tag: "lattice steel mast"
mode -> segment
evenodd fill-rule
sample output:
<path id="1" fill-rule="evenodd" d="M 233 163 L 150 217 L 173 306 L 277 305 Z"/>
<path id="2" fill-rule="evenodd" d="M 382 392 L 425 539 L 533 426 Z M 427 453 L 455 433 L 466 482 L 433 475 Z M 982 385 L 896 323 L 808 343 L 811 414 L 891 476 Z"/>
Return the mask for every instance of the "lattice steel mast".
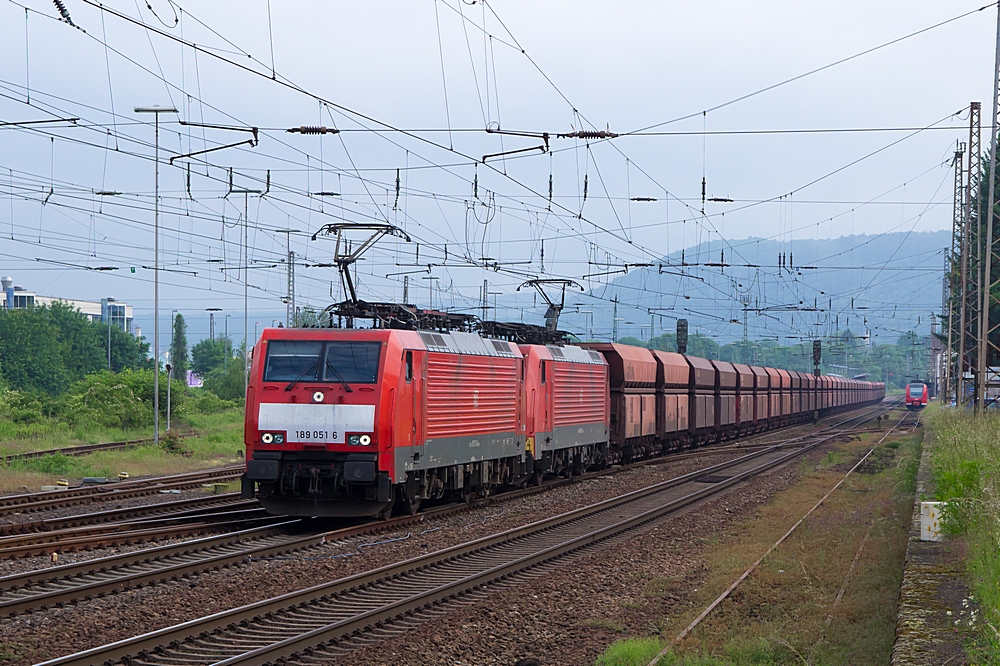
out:
<path id="1" fill-rule="evenodd" d="M 1000 114 L 1000 55 L 1000 7 L 998 5 L 992 113 L 990 126 L 990 159 L 988 171 L 988 188 L 986 214 L 985 251 L 985 267 L 982 277 L 982 301 L 980 317 L 977 383 L 977 402 L 985 410 L 994 400 L 989 397 L 989 388 L 1000 387 L 1000 382 L 989 377 L 988 369 L 991 360 L 995 361 L 1000 348 L 996 343 L 990 341 L 990 337 L 1000 326 L 996 316 L 991 316 L 993 307 L 1000 304 L 1000 299 L 994 294 L 994 290 L 1000 287 L 1000 277 L 994 280 L 992 267 L 994 256 L 1000 266 L 1000 248 L 994 237 L 995 198 L 996 180 L 995 176 L 997 139 L 997 119 Z"/>
<path id="2" fill-rule="evenodd" d="M 972 233 L 979 215 L 971 203 L 978 198 L 981 167 L 980 128 L 981 102 L 971 102 L 970 107 L 970 133 L 968 147 L 965 192 L 965 210 L 963 218 L 960 271 L 961 291 L 959 352 L 958 361 L 958 406 L 966 403 L 967 392 L 965 388 L 966 374 L 975 367 L 974 358 L 976 341 L 974 324 L 977 320 L 979 303 L 976 276 L 979 269 L 971 254 L 973 240 Z"/>
<path id="3" fill-rule="evenodd" d="M 964 228 L 964 211 L 963 162 L 965 143 L 959 143 L 955 152 L 954 161 L 953 225 L 951 246 L 947 257 L 944 302 L 947 309 L 947 337 L 944 367 L 943 395 L 948 396 L 954 395 L 958 405 L 959 394 L 953 392 L 952 381 L 960 376 L 960 369 L 956 373 L 953 353 L 954 347 L 960 336 L 959 316 L 956 311 L 959 301 L 962 297 L 962 285 L 960 279 L 960 268 Z M 954 385 L 959 386 L 957 380 Z"/>

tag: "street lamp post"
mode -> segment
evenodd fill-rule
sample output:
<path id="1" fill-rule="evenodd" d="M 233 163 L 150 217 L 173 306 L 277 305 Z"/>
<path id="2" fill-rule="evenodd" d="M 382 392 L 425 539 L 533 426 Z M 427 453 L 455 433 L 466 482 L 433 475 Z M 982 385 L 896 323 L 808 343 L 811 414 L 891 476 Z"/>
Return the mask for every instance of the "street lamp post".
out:
<path id="1" fill-rule="evenodd" d="M 158 143 L 159 131 L 159 114 L 164 113 L 179 113 L 175 107 L 150 106 L 152 107 L 134 107 L 134 113 L 154 113 L 155 138 L 154 159 L 155 170 L 154 181 L 154 347 L 153 354 L 155 361 L 154 384 L 154 446 L 159 444 L 159 396 L 158 392 L 159 382 L 159 236 L 158 216 L 159 212 L 158 201 L 159 147 Z"/>
<path id="2" fill-rule="evenodd" d="M 110 298 L 106 299 L 106 314 L 108 318 L 107 341 L 107 351 L 108 369 L 110 373 L 112 368 L 111 363 L 111 306 Z"/>
<path id="3" fill-rule="evenodd" d="M 168 376 L 167 396 L 166 429 L 168 433 L 170 432 L 171 402 L 171 386 L 172 366 L 169 361 L 170 352 L 165 352 L 166 361 L 165 366 Z"/>
<path id="4" fill-rule="evenodd" d="M 228 318 L 232 316 L 231 314 L 226 314 L 224 320 L 224 327 L 225 337 L 229 339 L 228 328 Z"/>

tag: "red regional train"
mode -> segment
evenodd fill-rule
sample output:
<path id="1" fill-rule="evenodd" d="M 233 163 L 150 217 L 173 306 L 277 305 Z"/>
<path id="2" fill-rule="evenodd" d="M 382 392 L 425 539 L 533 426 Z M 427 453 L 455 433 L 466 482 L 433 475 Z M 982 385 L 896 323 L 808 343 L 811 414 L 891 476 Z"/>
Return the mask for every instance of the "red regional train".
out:
<path id="1" fill-rule="evenodd" d="M 389 329 L 266 329 L 254 349 L 247 398 L 245 437 L 247 469 L 242 481 L 243 495 L 256 498 L 271 513 L 304 516 L 369 516 L 416 511 L 422 501 L 443 498 L 463 499 L 557 475 L 570 476 L 592 469 L 783 426 L 883 400 L 884 384 L 732 363 L 617 344 L 520 344 L 467 332 Z"/>
<path id="2" fill-rule="evenodd" d="M 920 383 L 911 383 L 906 386 L 905 393 L 905 404 L 908 409 L 921 409 L 927 405 L 928 401 L 928 388 L 926 384 Z"/>

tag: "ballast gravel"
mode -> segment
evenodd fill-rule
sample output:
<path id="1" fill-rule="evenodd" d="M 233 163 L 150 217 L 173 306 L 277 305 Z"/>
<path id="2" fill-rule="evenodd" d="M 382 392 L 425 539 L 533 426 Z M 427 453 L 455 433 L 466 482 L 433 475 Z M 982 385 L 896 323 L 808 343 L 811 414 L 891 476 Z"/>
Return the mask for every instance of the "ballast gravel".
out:
<path id="1" fill-rule="evenodd" d="M 0 620 L 0 645 L 11 665 L 29 664 L 94 647 L 307 587 L 364 572 L 556 515 L 660 482 L 741 455 L 732 452 L 624 470 L 526 497 L 503 500 L 445 517 L 429 517 L 412 528 L 325 544 L 280 559 L 262 560 L 42 612 Z M 635 579 L 643 570 L 697 579 L 699 540 L 725 526 L 745 508 L 758 505 L 793 478 L 799 466 L 793 465 L 735 487 L 739 489 L 634 538 L 529 584 L 497 593 L 486 602 L 462 609 L 405 634 L 403 638 L 373 646 L 336 663 L 443 664 L 513 663 L 522 656 L 538 657 L 543 664 L 584 663 L 616 638 L 614 630 L 600 628 L 604 616 L 642 623 L 645 617 L 661 617 L 683 600 L 665 596 L 655 602 L 662 609 L 648 613 L 622 606 L 622 600 L 642 587 Z M 784 439 L 796 434 L 785 430 Z"/>

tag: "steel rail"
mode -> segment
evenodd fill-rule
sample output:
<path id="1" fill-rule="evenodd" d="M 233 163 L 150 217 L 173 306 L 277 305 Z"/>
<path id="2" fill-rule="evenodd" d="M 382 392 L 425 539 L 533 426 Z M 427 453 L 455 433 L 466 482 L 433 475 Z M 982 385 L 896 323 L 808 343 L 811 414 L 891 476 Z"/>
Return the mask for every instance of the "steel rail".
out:
<path id="1" fill-rule="evenodd" d="M 165 519 L 157 521 L 141 521 L 71 530 L 64 533 L 42 533 L 7 538 L 18 540 L 0 543 L 0 559 L 10 559 L 48 555 L 54 552 L 70 552 L 117 545 L 126 545 L 156 541 L 188 535 L 230 530 L 241 525 L 258 524 L 278 521 L 283 518 L 267 514 L 261 509 L 249 510 L 192 516 L 187 519 Z"/>
<path id="2" fill-rule="evenodd" d="M 19 460 L 35 459 L 51 455 L 59 455 L 75 457 L 99 451 L 127 449 L 154 443 L 154 439 L 151 437 L 138 439 L 97 443 L 33 451 L 21 452 L 3 455 L 3 463 L 8 466 Z M 180 436 L 197 436 L 197 431 L 189 430 L 176 430 Z"/>
<path id="3" fill-rule="evenodd" d="M 311 645 L 327 640 L 318 636 L 341 636 L 354 630 L 346 627 L 362 627 L 378 621 L 375 616 L 389 618 L 426 606 L 431 600 L 446 597 L 573 552 L 660 517 L 781 464 L 840 435 L 839 431 L 824 436 L 800 437 L 802 447 L 787 453 L 785 442 L 606 501 L 414 559 L 217 614 L 50 661 L 46 665 L 103 663 L 128 657 L 144 662 L 171 663 L 168 652 L 190 648 L 193 652 L 177 657 L 192 663 L 212 663 L 236 650 L 230 660 L 218 663 L 262 663 L 267 654 L 292 654 L 307 642 Z M 424 579 L 423 590 L 416 595 L 408 594 L 383 608 L 363 610 L 352 620 L 339 619 L 330 623 L 292 619 L 292 624 L 301 622 L 308 636 L 267 639 L 268 646 L 249 652 L 242 647 L 225 649 L 217 644 L 207 645 L 212 631 L 222 628 L 234 631 L 244 625 L 266 632 L 281 632 L 267 624 L 279 616 L 293 618 L 297 606 L 321 599 L 324 610 L 332 606 L 332 595 L 359 591 L 362 587 L 383 584 L 413 585 Z M 463 571 L 472 555 L 492 561 L 525 546 L 531 537 L 545 541 L 546 536 L 581 525 L 591 518 L 606 517 L 631 505 L 635 514 L 622 520 L 616 513 L 611 520 L 561 541 L 507 559 L 505 563 L 482 568 L 476 573 L 452 578 L 448 585 L 426 585 L 431 567 L 456 566 Z M 702 477 L 752 463 L 771 454 L 775 457 L 727 478 L 664 503 L 655 497 L 662 492 L 690 483 L 709 483 Z M 217 655 L 203 660 L 198 655 L 203 648 Z M 646 507 L 641 501 L 652 498 L 653 505 Z M 874 419 L 875 409 L 864 420 Z M 197 635 L 196 641 L 184 640 Z"/>
<path id="4" fill-rule="evenodd" d="M 194 515 L 222 507 L 245 502 L 250 506 L 252 501 L 242 499 L 240 493 L 223 494 L 127 507 L 98 512 L 78 514 L 70 516 L 15 523 L 0 524 L 0 537 L 28 534 L 105 523 L 123 522 L 132 519 L 154 516 L 173 516 Z"/>
<path id="5" fill-rule="evenodd" d="M 4 496 L 0 496 L 0 516 L 12 513 L 21 513 L 90 502 L 153 494 L 163 489 L 191 488 L 207 482 L 238 477 L 246 470 L 242 463 L 215 469 L 112 483 L 105 485 L 76 487 L 60 491 L 50 491 Z"/>

